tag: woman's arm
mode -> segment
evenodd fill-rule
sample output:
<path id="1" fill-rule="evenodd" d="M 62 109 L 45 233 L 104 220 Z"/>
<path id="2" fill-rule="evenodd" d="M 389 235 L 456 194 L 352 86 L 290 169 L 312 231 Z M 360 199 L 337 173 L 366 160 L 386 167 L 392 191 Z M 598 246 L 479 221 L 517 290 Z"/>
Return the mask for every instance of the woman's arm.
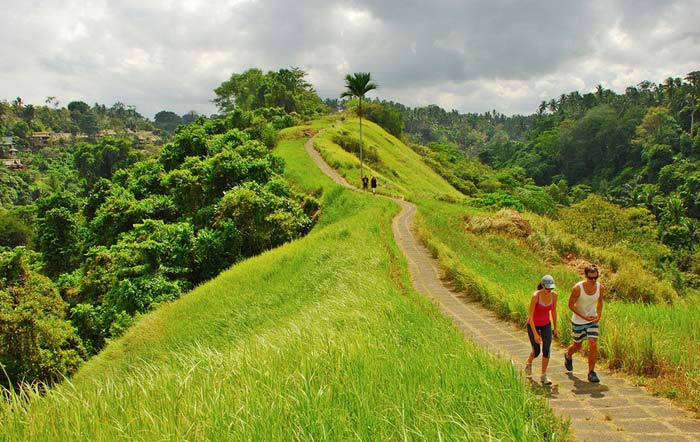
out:
<path id="1" fill-rule="evenodd" d="M 534 321 L 534 317 L 536 305 L 538 298 L 537 292 L 535 292 L 531 298 L 531 302 L 530 302 L 528 322 L 530 326 L 533 333 L 534 339 L 535 337 L 535 342 L 540 343 L 541 341 L 541 337 L 537 331 Z"/>
<path id="2" fill-rule="evenodd" d="M 556 336 L 558 335 L 557 310 L 557 302 L 558 296 L 556 292 L 553 292 L 552 295 L 553 295 L 552 304 L 551 317 L 553 329 L 553 335 Z"/>

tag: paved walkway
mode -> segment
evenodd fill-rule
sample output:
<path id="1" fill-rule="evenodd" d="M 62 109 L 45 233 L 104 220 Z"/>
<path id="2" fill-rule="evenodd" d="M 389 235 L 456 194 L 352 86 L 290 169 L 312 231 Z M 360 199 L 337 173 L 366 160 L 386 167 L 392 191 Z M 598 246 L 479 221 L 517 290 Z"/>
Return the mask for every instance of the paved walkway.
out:
<path id="1" fill-rule="evenodd" d="M 574 371 L 568 374 L 563 367 L 564 349 L 553 347 L 548 375 L 554 384 L 546 388 L 539 385 L 539 358 L 534 362 L 532 378 L 528 378 L 535 390 L 547 397 L 553 410 L 562 417 L 571 419 L 571 426 L 576 440 L 589 442 L 644 441 L 700 441 L 700 421 L 668 400 L 651 396 L 642 388 L 634 386 L 622 376 L 609 372 L 601 367 L 596 369 L 601 379 L 600 384 L 591 384 L 586 380 L 587 362 L 581 357 L 574 357 Z M 393 221 L 394 237 L 407 259 L 410 276 L 416 290 L 433 301 L 470 339 L 486 348 L 490 352 L 511 360 L 518 367 L 522 366 L 531 349 L 526 332 L 513 324 L 501 320 L 478 303 L 451 289 L 449 282 L 442 280 L 438 262 L 417 239 L 411 229 L 417 206 L 402 200 L 395 200 L 403 208 Z M 357 190 L 325 163 L 313 146 L 313 137 L 305 145 L 306 150 L 321 170 L 341 185 Z"/>

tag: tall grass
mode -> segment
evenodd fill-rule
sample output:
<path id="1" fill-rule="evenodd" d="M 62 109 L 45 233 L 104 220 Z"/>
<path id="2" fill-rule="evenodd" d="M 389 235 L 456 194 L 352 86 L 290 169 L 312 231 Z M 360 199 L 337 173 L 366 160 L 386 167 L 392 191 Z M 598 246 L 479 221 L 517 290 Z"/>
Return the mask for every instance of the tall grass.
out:
<path id="1" fill-rule="evenodd" d="M 641 375 L 660 376 L 650 387 L 659 393 L 678 400 L 695 411 L 700 411 L 700 325 L 697 320 L 700 316 L 700 292 L 694 290 L 684 299 L 672 305 L 654 305 L 638 303 L 612 303 L 608 306 L 607 319 L 603 324 L 605 332 L 603 344 L 601 348 L 603 356 L 610 362 L 611 366 Z"/>
<path id="2" fill-rule="evenodd" d="M 571 342 L 570 315 L 567 304 L 571 288 L 581 278 L 580 269 L 564 255 L 571 255 L 580 261 L 592 261 L 603 265 L 601 283 L 607 284 L 610 297 L 605 303 L 602 322 L 601 354 L 613 367 L 635 375 L 652 376 L 657 391 L 681 402 L 693 410 L 700 411 L 700 383 L 699 379 L 700 331 L 697 320 L 700 307 L 700 294 L 678 298 L 669 281 L 659 280 L 641 260 L 639 253 L 620 245 L 613 247 L 597 247 L 556 227 L 554 223 L 534 215 L 527 216 L 534 230 L 528 239 L 492 231 L 470 232 L 465 220 L 470 216 L 490 216 L 494 215 L 463 204 L 441 177 L 431 174 L 422 179 L 415 178 L 414 172 L 420 169 L 413 158 L 404 153 L 405 146 L 375 127 L 369 128 L 371 142 L 377 144 L 378 163 L 393 168 L 387 193 L 398 194 L 418 204 L 417 229 L 424 243 L 439 259 L 445 273 L 459 288 L 502 316 L 525 326 L 529 297 L 543 274 L 554 274 L 558 285 L 560 342 L 566 346 Z M 323 155 L 347 174 L 353 174 L 354 158 L 326 140 L 319 145 Z M 336 128 L 356 135 L 355 123 L 351 120 Z"/>
<path id="3" fill-rule="evenodd" d="M 419 198 L 455 201 L 462 199 L 463 195 L 456 190 L 422 161 L 420 156 L 396 138 L 371 121 L 363 120 L 363 141 L 366 148 L 376 153 L 378 160 L 365 162 L 366 176 L 376 175 L 378 179 L 378 192 L 395 197 L 415 200 Z M 349 117 L 340 124 L 336 124 L 317 138 L 315 145 L 324 159 L 353 185 L 360 186 L 359 165 L 359 157 L 344 150 L 333 141 L 336 137 L 350 137 L 359 139 L 359 119 Z"/>
<path id="4" fill-rule="evenodd" d="M 503 317 L 524 325 L 527 315 L 528 300 L 542 274 L 554 274 L 557 283 L 560 341 L 563 346 L 571 343 L 570 313 L 567 303 L 571 288 L 580 278 L 580 271 L 549 248 L 533 249 L 520 240 L 491 232 L 469 233 L 464 225 L 464 216 L 475 209 L 453 203 L 424 201 L 420 205 L 418 219 L 419 231 L 441 262 L 447 276 L 466 292 L 475 297 Z M 677 400 L 693 410 L 700 411 L 700 329 L 697 320 L 700 309 L 700 294 L 689 295 L 672 303 L 663 302 L 668 290 L 657 281 L 650 281 L 645 288 L 659 286 L 660 290 L 645 297 L 659 299 L 660 303 L 629 302 L 610 298 L 605 302 L 601 324 L 601 356 L 614 368 L 636 375 L 655 378 L 656 391 Z M 603 266 L 601 282 L 611 288 L 631 279 L 633 275 L 606 273 Z M 637 284 L 649 279 L 648 272 L 639 269 L 636 274 Z M 595 258 L 612 252 L 590 250 Z M 630 258 L 621 268 L 634 268 L 634 259 Z M 607 262 L 617 259 L 612 255 Z"/>
<path id="5" fill-rule="evenodd" d="M 514 368 L 507 362 L 495 360 L 468 342 L 434 306 L 412 291 L 403 260 L 392 239 L 391 219 L 399 207 L 388 201 L 336 187 L 318 173 L 302 153 L 304 140 L 287 139 L 276 151 L 287 160 L 289 178 L 303 189 L 319 189 L 324 203 L 320 224 L 306 237 L 242 262 L 174 302 L 149 314 L 80 369 L 76 376 L 41 396 L 30 392 L 23 398 L 16 395 L 0 406 L 0 440 L 52 441 L 57 440 L 432 440 L 553 440 L 566 438 L 566 430 L 540 399 L 531 393 Z"/>

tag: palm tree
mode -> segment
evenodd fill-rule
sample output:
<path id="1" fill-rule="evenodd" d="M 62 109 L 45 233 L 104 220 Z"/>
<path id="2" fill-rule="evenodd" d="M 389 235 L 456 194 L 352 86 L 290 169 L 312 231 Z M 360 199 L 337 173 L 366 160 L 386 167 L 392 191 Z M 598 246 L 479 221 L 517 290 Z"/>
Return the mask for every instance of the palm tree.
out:
<path id="1" fill-rule="evenodd" d="M 349 73 L 345 78 L 345 83 L 346 91 L 341 94 L 341 98 L 349 97 L 347 98 L 357 97 L 359 101 L 358 115 L 360 119 L 360 180 L 364 176 L 363 167 L 363 152 L 362 129 L 362 101 L 366 93 L 372 90 L 377 89 L 377 85 L 371 81 L 371 76 L 369 72 L 357 72 L 351 75 Z"/>
<path id="2" fill-rule="evenodd" d="M 690 135 L 693 139 L 695 135 L 695 113 L 700 107 L 700 71 L 694 71 L 690 73 L 684 79 L 688 81 L 690 87 L 690 91 L 687 96 L 690 104 L 691 118 Z"/>

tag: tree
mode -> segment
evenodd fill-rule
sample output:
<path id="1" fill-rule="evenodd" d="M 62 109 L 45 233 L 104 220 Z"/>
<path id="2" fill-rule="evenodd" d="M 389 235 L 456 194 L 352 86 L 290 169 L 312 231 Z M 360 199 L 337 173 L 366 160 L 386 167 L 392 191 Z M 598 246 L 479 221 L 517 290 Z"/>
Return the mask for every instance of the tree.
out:
<path id="1" fill-rule="evenodd" d="M 0 247 L 6 247 L 13 248 L 19 246 L 32 246 L 33 238 L 34 233 L 32 227 L 25 222 L 18 216 L 11 212 L 0 208 Z"/>
<path id="2" fill-rule="evenodd" d="M 132 142 L 121 138 L 105 138 L 95 145 L 84 143 L 79 144 L 75 149 L 74 154 L 74 163 L 82 178 L 85 178 L 90 186 L 94 184 L 100 178 L 105 178 L 110 179 L 115 171 L 134 163 L 138 160 L 139 155 L 132 150 Z"/>
<path id="3" fill-rule="evenodd" d="M 385 103 L 376 102 L 368 103 L 366 105 L 365 110 L 366 118 L 378 124 L 388 132 L 396 137 L 400 137 L 403 130 L 403 115 L 396 109 Z"/>
<path id="4" fill-rule="evenodd" d="M 379 87 L 375 83 L 371 82 L 371 74 L 368 72 L 357 72 L 351 75 L 349 73 L 345 78 L 345 86 L 347 90 L 341 94 L 341 98 L 348 98 L 357 97 L 359 101 L 358 115 L 360 119 L 360 179 L 364 176 L 363 167 L 363 151 L 362 128 L 362 101 L 366 93 Z"/>
<path id="5" fill-rule="evenodd" d="M 185 124 L 189 124 L 195 121 L 199 116 L 199 115 L 195 110 L 191 110 L 182 116 L 182 123 Z"/>
<path id="6" fill-rule="evenodd" d="M 165 110 L 158 112 L 155 116 L 155 127 L 169 133 L 174 133 L 176 128 L 182 123 L 182 118 L 178 115 L 171 111 L 166 111 Z"/>
<path id="7" fill-rule="evenodd" d="M 30 260 L 34 259 L 26 249 L 19 247 L 10 252 L 0 253 L 0 365 L 4 371 L 2 385 L 6 379 L 15 387 L 22 382 L 46 382 L 57 381 L 75 371 L 85 357 L 85 351 L 71 324 L 65 318 L 67 305 L 60 296 L 55 286 L 48 278 L 37 273 L 31 269 Z"/>
<path id="8" fill-rule="evenodd" d="M 221 112 L 228 113 L 238 110 L 249 111 L 269 107 L 281 107 L 288 113 L 296 112 L 301 115 L 313 115 L 325 112 L 327 109 L 309 83 L 304 80 L 307 72 L 295 67 L 288 69 L 281 69 L 276 72 L 272 71 L 264 73 L 259 69 L 250 69 L 241 74 L 232 74 L 230 78 L 213 91 L 218 96 L 213 100 Z"/>
<path id="9" fill-rule="evenodd" d="M 72 120 L 83 133 L 90 135 L 96 134 L 98 130 L 96 116 L 91 111 L 90 107 L 85 102 L 79 101 L 74 101 L 69 103 L 67 107 L 70 112 L 71 118 Z"/>
<path id="10" fill-rule="evenodd" d="M 684 78 L 690 83 L 690 91 L 688 94 L 688 98 L 690 103 L 691 119 L 691 123 L 690 132 L 691 138 L 695 136 L 695 114 L 699 107 L 700 109 L 700 71 L 694 71 L 690 73 Z"/>

